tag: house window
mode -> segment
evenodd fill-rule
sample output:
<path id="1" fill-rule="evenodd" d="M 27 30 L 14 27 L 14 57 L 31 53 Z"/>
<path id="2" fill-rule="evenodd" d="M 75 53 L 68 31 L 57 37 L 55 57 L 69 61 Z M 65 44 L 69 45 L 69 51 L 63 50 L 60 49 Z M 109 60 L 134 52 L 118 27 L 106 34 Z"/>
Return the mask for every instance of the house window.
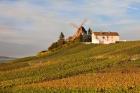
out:
<path id="1" fill-rule="evenodd" d="M 99 39 L 97 37 L 96 35 L 96 39 Z"/>
<path id="2" fill-rule="evenodd" d="M 109 36 L 107 36 L 107 40 L 109 40 Z"/>

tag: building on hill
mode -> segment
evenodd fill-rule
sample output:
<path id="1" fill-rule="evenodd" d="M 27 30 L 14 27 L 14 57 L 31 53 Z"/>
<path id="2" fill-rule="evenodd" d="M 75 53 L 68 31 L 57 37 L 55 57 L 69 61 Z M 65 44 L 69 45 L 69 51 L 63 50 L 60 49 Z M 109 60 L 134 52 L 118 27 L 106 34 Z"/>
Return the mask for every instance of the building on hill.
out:
<path id="1" fill-rule="evenodd" d="M 119 41 L 119 34 L 116 32 L 92 32 L 94 31 L 89 28 L 87 31 L 84 27 L 82 22 L 82 26 L 81 24 L 79 27 L 74 25 L 77 29 L 75 34 L 67 39 L 65 40 L 70 41 L 72 41 L 81 40 L 79 41 L 87 44 L 93 43 L 96 44 L 106 44 L 117 43 L 115 42 Z"/>
<path id="2" fill-rule="evenodd" d="M 80 39 L 80 42 L 91 42 L 91 34 L 89 32 L 92 30 L 86 31 L 86 29 L 82 26 L 80 26 L 77 30 L 75 34 L 67 39 L 65 40 L 69 41 L 73 41 L 79 39 Z M 92 32 L 91 31 L 91 33 L 92 33 Z"/>
<path id="3" fill-rule="evenodd" d="M 117 43 L 115 42 L 119 41 L 119 34 L 116 32 L 92 32 L 92 43 L 97 44 L 106 44 Z"/>

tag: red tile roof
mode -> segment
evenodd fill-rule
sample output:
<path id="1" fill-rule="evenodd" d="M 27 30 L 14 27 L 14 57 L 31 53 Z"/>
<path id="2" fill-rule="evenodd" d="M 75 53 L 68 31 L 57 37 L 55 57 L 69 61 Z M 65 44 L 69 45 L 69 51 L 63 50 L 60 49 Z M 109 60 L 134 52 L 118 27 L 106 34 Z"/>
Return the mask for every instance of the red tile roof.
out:
<path id="1" fill-rule="evenodd" d="M 99 36 L 118 36 L 120 35 L 116 32 L 94 32 L 93 31 L 94 35 Z"/>

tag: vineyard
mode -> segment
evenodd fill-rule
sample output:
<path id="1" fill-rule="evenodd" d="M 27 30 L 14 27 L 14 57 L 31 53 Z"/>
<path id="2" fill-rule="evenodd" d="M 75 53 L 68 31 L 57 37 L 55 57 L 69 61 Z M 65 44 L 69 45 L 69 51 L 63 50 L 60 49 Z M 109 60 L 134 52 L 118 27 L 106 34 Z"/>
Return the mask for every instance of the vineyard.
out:
<path id="1" fill-rule="evenodd" d="M 8 63 L 0 63 L 0 93 L 82 93 L 119 93 L 140 93 L 140 41 L 132 41 L 130 42 L 122 42 L 114 44 L 106 45 L 85 44 L 79 43 L 75 43 L 68 45 L 66 45 L 62 48 L 53 50 L 53 51 L 46 55 L 40 56 L 35 56 L 18 59 L 12 61 Z"/>

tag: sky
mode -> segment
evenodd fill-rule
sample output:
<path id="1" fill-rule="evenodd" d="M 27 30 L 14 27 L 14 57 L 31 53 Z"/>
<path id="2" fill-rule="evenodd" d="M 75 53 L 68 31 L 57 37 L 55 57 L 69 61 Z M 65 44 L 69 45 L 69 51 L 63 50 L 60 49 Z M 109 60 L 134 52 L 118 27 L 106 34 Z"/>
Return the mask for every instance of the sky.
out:
<path id="1" fill-rule="evenodd" d="M 76 29 L 71 24 L 71 23 L 76 24 L 78 27 L 82 22 L 85 18 L 87 20 L 84 25 L 88 30 L 89 26 L 93 31 L 110 31 L 117 32 L 120 34 L 120 38 L 123 40 L 140 40 L 140 1 L 138 0 L 0 0 L 0 56 L 21 57 L 32 55 L 34 55 L 38 52 L 42 50 L 46 50 L 50 44 L 58 39 L 60 32 L 64 33 L 66 37 L 69 36 L 73 35 Z"/>

